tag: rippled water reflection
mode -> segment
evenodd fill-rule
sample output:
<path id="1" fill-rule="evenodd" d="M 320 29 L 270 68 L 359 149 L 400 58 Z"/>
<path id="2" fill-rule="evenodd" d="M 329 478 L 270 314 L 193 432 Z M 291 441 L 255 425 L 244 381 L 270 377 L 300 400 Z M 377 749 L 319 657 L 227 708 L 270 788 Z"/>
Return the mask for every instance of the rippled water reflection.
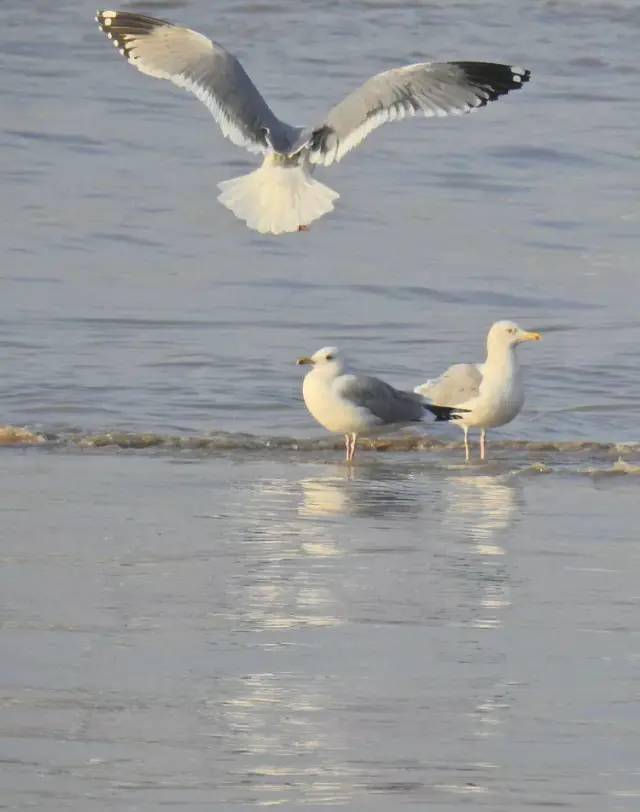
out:
<path id="1" fill-rule="evenodd" d="M 376 809 L 399 803 L 409 808 L 456 807 L 470 799 L 493 810 L 547 805 L 632 809 L 637 783 L 634 720 L 637 621 L 634 580 L 637 557 L 634 528 L 627 521 L 637 498 L 633 477 L 598 480 L 572 476 L 559 488 L 557 476 L 443 472 L 399 454 L 351 471 L 328 462 L 185 460 L 109 454 L 96 458 L 4 450 L 14 475 L 5 488 L 1 579 L 5 607 L 2 636 L 3 795 L 11 805 L 74 806 L 97 810 L 109 802 L 152 810 L 162 803 L 187 808 L 192 805 L 343 805 Z"/>

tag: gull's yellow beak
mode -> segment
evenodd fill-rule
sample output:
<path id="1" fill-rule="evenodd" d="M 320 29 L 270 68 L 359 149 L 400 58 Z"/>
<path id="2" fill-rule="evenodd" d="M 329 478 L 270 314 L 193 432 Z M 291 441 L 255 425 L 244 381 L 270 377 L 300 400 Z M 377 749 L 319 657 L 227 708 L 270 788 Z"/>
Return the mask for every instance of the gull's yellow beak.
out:
<path id="1" fill-rule="evenodd" d="M 296 364 L 299 365 L 313 365 L 314 363 L 313 359 L 305 356 L 306 357 L 301 357 L 296 360 Z"/>
<path id="2" fill-rule="evenodd" d="M 542 337 L 540 333 L 536 332 L 530 332 L 524 331 L 519 339 L 522 341 L 540 341 Z"/>

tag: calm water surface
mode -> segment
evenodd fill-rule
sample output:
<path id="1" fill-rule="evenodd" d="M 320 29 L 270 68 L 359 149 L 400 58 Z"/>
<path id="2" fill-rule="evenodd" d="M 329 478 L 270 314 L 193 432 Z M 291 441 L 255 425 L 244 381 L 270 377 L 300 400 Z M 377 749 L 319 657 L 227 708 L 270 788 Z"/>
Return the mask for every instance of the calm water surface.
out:
<path id="1" fill-rule="evenodd" d="M 465 119 L 408 122 L 382 128 L 340 165 L 317 175 L 342 194 L 336 211 L 299 236 L 261 237 L 216 203 L 217 182 L 251 170 L 254 158 L 222 139 L 208 113 L 187 95 L 133 71 L 117 56 L 93 23 L 95 5 L 84 0 L 0 3 L 0 359 L 0 425 L 25 426 L 47 439 L 39 448 L 1 448 L 3 484 L 0 500 L 0 808 L 55 810 L 349 806 L 355 810 L 564 807 L 585 810 L 636 810 L 640 795 L 637 688 L 639 657 L 637 553 L 640 395 L 638 292 L 638 104 L 640 8 L 635 0 L 439 2 L 153 2 L 125 5 L 201 29 L 237 53 L 277 113 L 294 124 L 313 120 L 370 74 L 407 61 L 459 58 L 505 61 L 530 67 L 533 81 L 521 91 Z M 421 441 L 400 439 L 386 454 L 365 451 L 351 473 L 303 408 L 295 357 L 337 343 L 360 368 L 409 388 L 458 360 L 482 360 L 485 331 L 498 318 L 512 318 L 545 334 L 543 343 L 522 347 L 529 392 L 523 415 L 492 435 L 489 464 L 461 465 L 460 431 L 440 425 Z"/>
<path id="2" fill-rule="evenodd" d="M 340 464 L 285 457 L 245 459 L 56 454 L 7 450 L 4 457 L 12 475 L 4 487 L 2 577 L 4 617 L 1 645 L 3 800 L 7 808 L 78 809 L 240 808 L 281 804 L 285 808 L 346 805 L 354 809 L 518 809 L 635 810 L 639 799 L 637 684 L 640 647 L 637 532 L 627 518 L 637 512 L 637 476 L 579 477 L 566 483 L 556 475 L 442 468 L 404 454 L 360 465 L 351 474 Z"/>

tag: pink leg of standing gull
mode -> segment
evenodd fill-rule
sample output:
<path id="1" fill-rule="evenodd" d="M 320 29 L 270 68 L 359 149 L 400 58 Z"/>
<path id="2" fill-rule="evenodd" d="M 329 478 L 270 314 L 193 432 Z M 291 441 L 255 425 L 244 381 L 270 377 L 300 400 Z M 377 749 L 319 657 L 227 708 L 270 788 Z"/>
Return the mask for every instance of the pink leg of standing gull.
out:
<path id="1" fill-rule="evenodd" d="M 348 462 L 352 462 L 355 454 L 356 448 L 356 441 L 357 435 L 355 432 L 350 434 L 350 445 L 347 460 Z"/>

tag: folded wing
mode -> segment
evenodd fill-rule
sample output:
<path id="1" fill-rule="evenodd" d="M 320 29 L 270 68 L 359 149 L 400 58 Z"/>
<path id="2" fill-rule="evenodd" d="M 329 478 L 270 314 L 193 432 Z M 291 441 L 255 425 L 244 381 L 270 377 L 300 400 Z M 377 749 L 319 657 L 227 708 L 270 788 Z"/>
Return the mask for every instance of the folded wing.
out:
<path id="1" fill-rule="evenodd" d="M 449 407 L 461 406 L 478 396 L 482 379 L 482 373 L 478 365 L 472 364 L 456 364 L 449 368 L 438 378 L 416 387 L 414 391 L 435 404 Z"/>
<path id="2" fill-rule="evenodd" d="M 402 423 L 420 421 L 424 416 L 424 406 L 421 398 L 412 393 L 398 390 L 381 380 L 373 377 L 349 375 L 340 377 L 340 395 L 360 407 L 367 409 L 383 424 Z"/>
<path id="3" fill-rule="evenodd" d="M 308 149 L 311 162 L 327 166 L 342 159 L 346 153 L 361 143 L 371 131 L 388 121 L 400 120 L 408 116 L 437 116 L 460 115 L 481 107 L 512 90 L 518 89 L 529 80 L 530 72 L 522 68 L 491 63 L 461 62 L 419 63 L 390 70 L 374 76 L 332 109 L 323 124 L 302 134 L 297 144 L 298 149 L 304 146 Z"/>

